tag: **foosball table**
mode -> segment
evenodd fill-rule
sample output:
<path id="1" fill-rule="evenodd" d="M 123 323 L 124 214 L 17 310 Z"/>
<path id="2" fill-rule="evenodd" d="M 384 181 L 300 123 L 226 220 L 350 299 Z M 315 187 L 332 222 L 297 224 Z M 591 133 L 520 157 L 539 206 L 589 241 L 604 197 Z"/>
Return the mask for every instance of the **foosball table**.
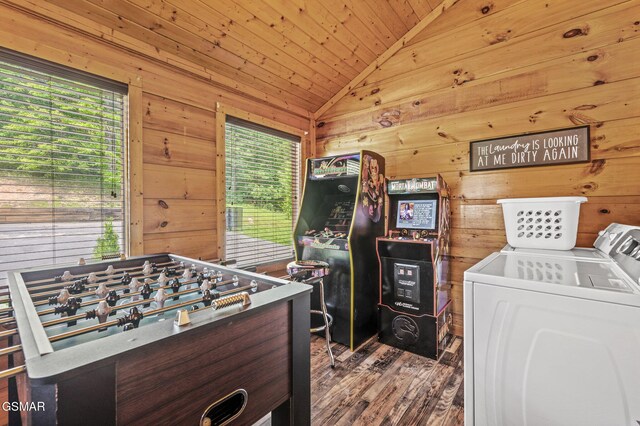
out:
<path id="1" fill-rule="evenodd" d="M 8 274 L 12 306 L 0 309 L 0 323 L 5 327 L 0 336 L 9 338 L 12 345 L 1 350 L 16 366 L 0 375 L 5 377 L 16 376 L 19 400 L 24 404 L 22 424 L 199 424 L 203 425 L 252 424 L 271 411 L 274 425 L 310 424 L 309 297 L 311 286 L 170 254 L 162 254 L 61 268 L 23 270 Z"/>

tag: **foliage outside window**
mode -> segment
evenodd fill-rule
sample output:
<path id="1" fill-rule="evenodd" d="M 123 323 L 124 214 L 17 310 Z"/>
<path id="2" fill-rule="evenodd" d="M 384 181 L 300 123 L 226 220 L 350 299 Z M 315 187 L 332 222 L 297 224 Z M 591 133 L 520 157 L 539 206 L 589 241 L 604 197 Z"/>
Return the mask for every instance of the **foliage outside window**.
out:
<path id="1" fill-rule="evenodd" d="M 0 286 L 6 271 L 34 266 L 75 262 L 81 257 L 88 259 L 118 253 L 124 250 L 123 158 L 125 87 L 37 60 L 1 51 L 0 56 Z"/>
<path id="2" fill-rule="evenodd" d="M 292 258 L 292 228 L 297 214 L 299 163 L 299 137 L 268 128 L 233 117 L 227 116 L 225 132 L 226 176 L 226 208 L 227 218 L 226 241 L 226 259 L 235 259 L 240 266 L 252 265 Z"/>

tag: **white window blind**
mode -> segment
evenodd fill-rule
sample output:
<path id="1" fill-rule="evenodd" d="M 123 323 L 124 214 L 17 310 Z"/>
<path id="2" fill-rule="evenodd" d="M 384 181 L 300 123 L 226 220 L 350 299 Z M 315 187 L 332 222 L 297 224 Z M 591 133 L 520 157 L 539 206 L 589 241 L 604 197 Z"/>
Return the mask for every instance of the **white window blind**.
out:
<path id="1" fill-rule="evenodd" d="M 293 258 L 292 229 L 297 215 L 299 188 L 300 138 L 296 136 L 227 115 L 225 135 L 226 171 L 226 259 L 236 260 L 239 266 L 250 266 L 280 260 Z"/>
<path id="2" fill-rule="evenodd" d="M 0 286 L 5 285 L 6 271 L 44 265 L 75 262 L 81 257 L 89 260 L 119 253 L 124 249 L 123 150 L 126 86 L 11 52 L 0 50 Z"/>

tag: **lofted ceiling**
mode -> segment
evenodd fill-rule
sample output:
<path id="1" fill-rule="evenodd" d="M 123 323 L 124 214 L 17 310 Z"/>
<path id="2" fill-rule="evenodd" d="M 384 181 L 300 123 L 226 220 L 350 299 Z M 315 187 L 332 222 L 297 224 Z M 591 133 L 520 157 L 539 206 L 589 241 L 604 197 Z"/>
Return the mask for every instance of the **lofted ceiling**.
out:
<path id="1" fill-rule="evenodd" d="M 156 48 L 208 69 L 227 78 L 310 112 L 315 112 L 343 89 L 429 14 L 442 0 L 171 0 L 47 0 L 49 2 L 151 45 Z"/>

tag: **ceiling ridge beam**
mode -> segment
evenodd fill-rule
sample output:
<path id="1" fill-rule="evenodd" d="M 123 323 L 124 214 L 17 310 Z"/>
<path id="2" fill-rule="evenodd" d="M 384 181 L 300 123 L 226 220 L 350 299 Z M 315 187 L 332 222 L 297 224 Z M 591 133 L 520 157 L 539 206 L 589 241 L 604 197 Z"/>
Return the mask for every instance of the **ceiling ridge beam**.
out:
<path id="1" fill-rule="evenodd" d="M 385 62 L 401 49 L 445 11 L 461 0 L 445 0 L 430 12 L 403 36 L 382 53 L 355 77 L 344 87 L 333 96 L 313 114 L 315 120 L 319 119 L 324 113 L 352 90 Z"/>

